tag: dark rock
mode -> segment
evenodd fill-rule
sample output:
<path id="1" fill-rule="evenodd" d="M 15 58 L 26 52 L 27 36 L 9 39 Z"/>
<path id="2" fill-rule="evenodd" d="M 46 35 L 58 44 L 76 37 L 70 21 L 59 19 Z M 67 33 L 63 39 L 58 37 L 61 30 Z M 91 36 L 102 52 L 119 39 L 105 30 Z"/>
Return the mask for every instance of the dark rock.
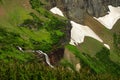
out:
<path id="1" fill-rule="evenodd" d="M 58 64 L 63 57 L 64 55 L 64 48 L 60 48 L 56 50 L 55 50 L 52 52 L 48 54 L 50 61 L 51 64 L 54 65 L 58 65 Z"/>
<path id="2" fill-rule="evenodd" d="M 83 23 L 84 18 L 85 14 L 89 14 L 89 15 L 97 17 L 104 16 L 106 13 L 107 15 L 107 13 L 109 9 L 108 10 L 108 5 L 119 6 L 120 6 L 120 0 L 49 0 L 51 4 L 51 8 L 52 7 L 56 6 L 60 8 L 69 19 L 76 21 L 76 22 Z"/>

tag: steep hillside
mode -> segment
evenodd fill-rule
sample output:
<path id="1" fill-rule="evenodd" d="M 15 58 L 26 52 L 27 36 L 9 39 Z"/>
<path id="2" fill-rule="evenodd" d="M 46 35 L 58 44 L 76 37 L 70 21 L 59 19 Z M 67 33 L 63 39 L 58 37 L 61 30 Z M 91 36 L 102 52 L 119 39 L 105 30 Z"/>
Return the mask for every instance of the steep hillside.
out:
<path id="1" fill-rule="evenodd" d="M 97 35 L 105 42 L 102 42 L 107 44 L 112 48 L 110 49 L 111 55 L 110 56 L 112 60 L 117 61 L 115 62 L 119 62 L 120 60 L 119 56 L 118 56 L 120 52 L 115 50 L 116 48 L 114 42 L 114 35 L 113 37 L 114 33 L 116 33 L 117 32 L 118 34 L 118 31 L 114 32 L 112 31 L 116 28 L 115 27 L 119 30 L 119 24 L 118 26 L 119 22 L 117 22 L 114 26 L 112 30 L 110 30 L 106 29 L 103 25 L 98 22 L 93 18 L 89 16 L 86 16 L 85 23 L 87 25 L 96 33 L 97 33 Z"/>
<path id="2" fill-rule="evenodd" d="M 20 52 L 18 48 L 19 47 L 23 48 L 25 50 L 41 50 L 47 53 L 49 53 L 63 46 L 66 42 L 64 41 L 65 37 L 65 27 L 67 24 L 66 19 L 64 18 L 60 18 L 59 16 L 55 16 L 53 15 L 48 11 L 44 8 L 38 6 L 42 6 L 39 3 L 36 7 L 37 1 L 35 2 L 31 2 L 33 8 L 35 8 L 36 9 L 32 9 L 30 5 L 29 0 L 20 0 L 16 1 L 14 0 L 8 1 L 10 0 L 4 0 L 0 5 L 0 10 L 1 14 L 0 15 L 0 52 L 1 54 L 0 59 L 4 61 L 15 60 L 13 59 L 24 61 L 28 61 L 30 57 L 30 59 L 34 59 L 34 55 L 26 52 L 24 53 Z M 61 43 L 62 41 L 63 45 L 61 45 Z"/>
<path id="3" fill-rule="evenodd" d="M 110 11 L 109 5 L 114 8 L 120 6 L 120 0 L 63 0 L 0 0 L 0 66 L 0 80 L 10 80 L 8 79 L 17 80 L 72 80 L 119 80 L 120 78 L 120 20 L 119 10 L 118 13 L 118 19 L 116 23 L 111 22 L 112 28 L 108 28 L 98 20 L 101 17 L 108 15 L 107 12 Z"/>
<path id="4" fill-rule="evenodd" d="M 110 19 L 111 23 L 109 23 L 115 26 L 113 26 L 112 27 L 114 28 L 111 30 L 110 30 L 94 17 L 98 17 L 98 18 L 102 16 L 102 17 L 108 15 L 107 12 L 107 11 L 112 11 L 112 8 L 114 8 L 115 9 L 113 13 L 117 16 L 118 14 L 117 21 L 120 17 L 119 12 L 119 7 L 118 8 L 118 12 L 116 7 L 112 7 L 113 6 L 120 6 L 119 5 L 119 3 L 116 3 L 120 1 L 118 0 L 112 1 L 108 1 L 100 0 L 102 1 L 96 0 L 92 1 L 88 0 L 82 1 L 84 0 L 68 0 L 64 1 L 57 0 L 59 1 L 54 0 L 50 0 L 53 7 L 52 9 L 57 6 L 61 10 L 62 10 L 65 17 L 66 17 L 71 21 L 77 22 L 77 24 L 73 24 L 75 23 L 71 22 L 72 27 L 71 32 L 71 40 L 73 41 L 69 43 L 77 47 L 75 51 L 75 56 L 78 55 L 76 51 L 80 51 L 80 55 L 82 55 L 83 52 L 84 54 L 90 57 L 98 58 L 97 53 L 100 53 L 99 57 L 101 57 L 103 52 L 103 54 L 109 54 L 106 56 L 106 60 L 107 62 L 107 57 L 109 58 L 108 61 L 108 63 L 105 63 L 106 65 L 107 65 L 111 64 L 109 62 L 111 62 L 114 66 L 114 63 L 116 67 L 110 67 L 110 69 L 108 71 L 107 69 L 108 66 L 101 67 L 104 65 L 104 63 L 100 60 L 96 60 L 99 62 L 95 62 L 95 65 L 96 64 L 99 65 L 100 69 L 98 68 L 97 67 L 98 71 L 96 69 L 93 65 L 94 65 L 94 63 L 89 62 L 90 59 L 90 61 L 92 60 L 87 57 L 86 56 L 83 58 L 81 57 L 79 57 L 79 59 L 85 61 L 86 63 L 87 59 L 86 61 L 84 58 L 89 59 L 88 60 L 88 62 L 85 64 L 88 64 L 94 71 L 99 73 L 100 72 L 105 72 L 109 71 L 110 70 L 117 71 L 118 67 L 119 68 L 120 63 L 120 59 L 119 52 L 120 54 L 119 41 L 119 29 L 120 25 L 119 24 L 119 20 L 115 25 L 114 24 L 114 20 L 115 21 L 112 16 L 108 16 L 112 18 L 107 19 L 108 20 Z M 94 38 L 96 39 L 93 35 L 89 34 L 88 33 L 91 31 L 87 32 L 83 32 L 88 30 L 84 27 L 88 26 L 91 30 L 97 34 L 97 36 L 103 40 L 103 43 L 101 40 L 100 42 L 93 39 Z M 76 60 L 72 61 L 72 63 L 70 59 L 71 64 L 75 65 L 73 66 L 75 67 L 77 61 L 77 58 Z M 102 48 L 104 47 L 108 48 L 108 52 L 106 48 Z M 115 11 L 117 11 L 117 14 L 115 14 Z M 68 55 L 72 57 L 74 56 L 72 55 Z M 113 15 L 112 12 L 111 13 L 110 15 Z M 78 23 L 81 23 L 79 26 Z M 60 15 L 59 13 L 56 14 Z M 89 38 L 90 36 L 91 37 L 93 38 Z M 87 36 L 89 36 L 89 37 L 85 37 Z M 71 50 L 71 49 L 72 48 L 68 49 Z M 113 5 L 111 6 L 108 5 Z M 65 58 L 66 60 L 66 55 Z M 68 61 L 69 63 L 69 58 Z M 119 75 L 119 70 L 118 73 Z M 75 28 L 76 26 L 76 30 Z M 93 59 L 95 60 L 97 59 Z M 99 64 L 100 62 L 100 66 Z M 85 38 L 85 41 L 84 39 Z M 74 51 L 73 52 L 74 54 Z"/>

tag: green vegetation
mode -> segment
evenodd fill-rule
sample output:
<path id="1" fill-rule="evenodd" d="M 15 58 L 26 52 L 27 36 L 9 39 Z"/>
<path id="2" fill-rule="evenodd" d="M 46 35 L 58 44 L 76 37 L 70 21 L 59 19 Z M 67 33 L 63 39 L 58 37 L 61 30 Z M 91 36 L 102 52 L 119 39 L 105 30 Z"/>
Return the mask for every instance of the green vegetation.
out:
<path id="1" fill-rule="evenodd" d="M 75 71 L 75 68 L 73 64 L 67 60 L 63 59 L 62 59 L 60 63 L 64 68 L 68 68 L 72 71 Z"/>
<path id="2" fill-rule="evenodd" d="M 12 61 L 15 59 L 24 62 L 28 61 L 34 58 L 34 57 L 35 56 L 30 53 L 21 53 L 17 48 L 17 46 L 19 46 L 23 48 L 25 50 L 37 50 L 39 49 L 47 53 L 49 53 L 55 49 L 62 46 L 60 41 L 65 38 L 65 28 L 66 24 L 67 24 L 65 19 L 55 16 L 48 11 L 44 8 L 43 7 L 38 5 L 40 3 L 39 0 L 33 1 L 31 0 L 31 5 L 35 7 L 33 7 L 34 11 L 29 11 L 24 8 L 23 5 L 22 1 L 15 1 L 16 3 L 17 4 L 13 4 L 14 0 L 10 1 L 6 0 L 4 2 L 3 8 L 7 13 L 3 14 L 6 16 L 0 16 L 0 59 L 6 62 Z M 44 15 L 46 14 L 47 16 Z M 27 3 L 23 3 L 25 4 Z M 23 1 L 24 2 L 26 1 Z M 11 9 L 8 9 L 9 8 Z"/>
<path id="3" fill-rule="evenodd" d="M 0 0 L 0 5 L 4 3 L 4 0 Z"/>
<path id="4" fill-rule="evenodd" d="M 96 73 L 110 73 L 116 75 L 120 76 L 118 75 L 120 75 L 120 71 L 119 68 L 120 66 L 114 62 L 110 60 L 112 59 L 109 58 L 110 53 L 108 49 L 104 47 L 98 52 L 96 53 L 96 57 L 91 57 L 87 54 L 85 53 L 81 53 L 78 49 L 77 47 L 70 45 L 66 46 L 66 48 L 68 48 L 71 52 L 75 54 L 75 56 L 79 58 L 81 62 L 83 67 L 87 67 L 86 66 L 90 67 L 90 69 Z"/>
<path id="5" fill-rule="evenodd" d="M 85 38 L 84 42 L 79 45 L 78 48 L 81 52 L 88 54 L 92 57 L 94 57 L 99 50 L 101 50 L 104 45 L 100 42 L 90 37 L 85 37 Z M 96 44 L 97 44 L 97 45 L 96 46 Z"/>
<path id="6" fill-rule="evenodd" d="M 79 58 L 83 66 L 83 67 L 87 66 L 91 67 L 89 68 L 95 71 L 93 72 L 100 73 L 104 72 L 104 69 L 101 68 L 105 66 L 101 65 L 101 63 L 97 61 L 98 63 L 95 62 L 95 59 L 92 58 L 88 55 L 84 53 L 81 53 L 75 46 L 69 45 L 66 47 L 72 52 L 76 55 L 75 56 Z"/>
<path id="7" fill-rule="evenodd" d="M 96 55 L 96 57 L 100 60 L 98 61 L 103 62 L 101 63 L 105 66 L 106 72 L 113 74 L 120 75 L 120 71 L 119 68 L 120 66 L 116 63 L 112 61 L 111 60 L 109 56 L 110 55 L 110 51 L 108 49 L 104 48 L 103 49 L 99 51 Z"/>
<path id="8" fill-rule="evenodd" d="M 42 6 L 43 5 L 45 5 L 39 0 L 30 0 L 30 4 L 31 4 L 33 9 L 36 9 Z"/>
<path id="9" fill-rule="evenodd" d="M 120 50 L 120 34 L 115 34 L 113 35 L 114 39 L 114 44 L 117 49 Z"/>
<path id="10" fill-rule="evenodd" d="M 57 68 L 52 69 L 37 62 L 31 62 L 23 64 L 20 64 L 20 63 L 16 61 L 16 62 L 5 64 L 2 62 L 0 62 L 1 67 L 0 68 L 0 80 L 84 80 L 82 79 L 87 80 L 119 80 L 119 77 L 114 76 L 110 74 L 95 74 L 87 73 L 87 71 L 79 72 L 81 73 L 77 72 L 73 72 L 65 68 L 60 67 L 60 66 Z"/>
<path id="11" fill-rule="evenodd" d="M 1 3 L 3 1 L 1 0 L 0 0 Z"/>
<path id="12" fill-rule="evenodd" d="M 2 11 L 2 17 L 0 14 L 0 68 L 0 80 L 82 80 L 118 80 L 119 78 L 120 72 L 119 68 L 120 68 L 119 62 L 120 58 L 119 54 L 120 44 L 120 39 L 119 30 L 115 29 L 118 32 L 113 35 L 114 30 L 110 31 L 106 29 L 99 23 L 92 18 L 88 16 L 85 22 L 85 24 L 90 26 L 104 41 L 105 43 L 110 45 L 111 49 L 111 50 L 106 49 L 108 48 L 103 47 L 103 43 L 101 43 L 98 41 L 89 37 L 85 37 L 85 42 L 78 46 L 67 45 L 66 48 L 70 51 L 78 58 L 79 58 L 82 68 L 80 72 L 76 72 L 73 64 L 66 60 L 62 60 L 60 66 L 53 69 L 38 62 L 40 61 L 36 59 L 36 56 L 32 53 L 24 52 L 24 53 L 17 49 L 18 45 L 19 46 L 25 50 L 39 50 L 39 49 L 49 54 L 50 52 L 55 50 L 61 47 L 65 47 L 63 45 L 65 42 L 66 30 L 65 26 L 68 24 L 66 18 L 60 17 L 56 15 L 53 15 L 52 13 L 45 9 L 47 3 L 48 4 L 47 0 L 29 0 L 32 7 L 32 8 L 28 5 L 27 0 L 0 0 L 0 6 Z M 119 27 L 119 21 L 115 26 Z M 72 71 L 68 69 L 69 66 L 72 70 Z M 97 28 L 100 27 L 99 29 Z"/>
<path id="13" fill-rule="evenodd" d="M 114 36 L 114 32 L 115 34 L 119 34 L 120 30 L 120 20 L 118 20 L 116 24 L 114 26 L 112 30 L 110 30 L 106 28 L 104 27 L 106 26 L 104 26 L 91 16 L 90 15 L 86 15 L 84 21 L 85 25 L 87 25 L 101 38 L 104 42 L 104 43 L 109 45 L 110 47 L 110 55 L 109 55 L 111 60 L 118 63 L 120 66 L 120 56 L 118 54 L 120 53 L 118 48 L 116 48 L 114 43 L 115 41 L 113 34 Z M 91 38 L 91 40 L 87 38 L 85 42 L 84 44 L 83 42 L 82 46 L 81 44 L 79 49 L 82 50 L 80 51 L 88 54 L 91 56 L 94 56 L 101 48 L 102 47 L 100 42 L 99 44 L 98 41 L 93 40 L 96 42 L 94 44 Z M 96 49 L 93 49 L 94 48 Z"/>

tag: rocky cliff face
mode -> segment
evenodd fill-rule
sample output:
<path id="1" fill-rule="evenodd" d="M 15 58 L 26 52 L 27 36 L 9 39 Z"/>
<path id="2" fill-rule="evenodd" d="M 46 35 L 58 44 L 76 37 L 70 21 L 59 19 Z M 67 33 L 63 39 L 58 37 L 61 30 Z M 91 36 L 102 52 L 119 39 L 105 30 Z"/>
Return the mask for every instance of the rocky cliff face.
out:
<path id="1" fill-rule="evenodd" d="M 107 14 L 108 8 L 107 6 L 110 5 L 116 6 L 120 6 L 120 0 L 49 0 L 52 6 L 52 7 L 56 6 L 60 8 L 66 15 L 67 17 L 71 19 L 77 21 L 75 22 L 83 23 L 84 18 L 85 14 L 87 14 L 97 17 L 102 16 L 106 14 Z"/>

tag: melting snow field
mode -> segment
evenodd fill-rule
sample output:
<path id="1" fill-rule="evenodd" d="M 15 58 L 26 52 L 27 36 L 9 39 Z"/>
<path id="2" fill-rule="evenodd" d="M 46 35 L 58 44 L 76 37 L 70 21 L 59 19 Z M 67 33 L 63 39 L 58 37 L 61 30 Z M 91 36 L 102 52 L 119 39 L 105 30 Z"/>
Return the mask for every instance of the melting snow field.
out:
<path id="1" fill-rule="evenodd" d="M 57 14 L 61 16 L 64 16 L 62 12 L 59 8 L 55 7 L 49 10 L 53 13 L 56 14 Z"/>
<path id="2" fill-rule="evenodd" d="M 110 46 L 108 44 L 104 44 L 105 47 L 109 49 L 110 49 Z"/>
<path id="3" fill-rule="evenodd" d="M 70 21 L 70 22 L 72 26 L 71 33 L 71 37 L 70 44 L 73 45 L 78 45 L 78 43 L 80 43 L 84 42 L 85 35 L 86 36 L 88 36 L 93 38 L 101 42 L 103 42 L 103 41 L 96 33 L 91 30 L 93 29 L 91 29 L 87 26 L 82 25 L 77 23 L 73 21 Z M 118 10 L 120 7 L 118 7 L 118 9 L 115 8 L 111 6 L 109 6 L 109 8 L 111 12 L 112 13 L 110 13 L 104 17 L 101 17 L 97 19 L 96 17 L 96 19 L 106 26 L 108 29 L 111 29 L 112 27 L 115 23 L 120 17 L 120 10 Z M 51 11 L 51 12 L 55 14 L 57 14 L 64 17 L 63 13 L 62 12 L 59 8 L 55 7 L 49 10 Z M 109 50 L 110 48 L 110 46 L 106 44 L 103 45 L 108 48 Z"/>
<path id="4" fill-rule="evenodd" d="M 103 42 L 103 40 L 98 37 L 88 26 L 81 25 L 77 23 L 76 23 L 73 21 L 70 22 L 72 26 L 71 35 L 71 39 L 70 44 L 74 45 L 78 45 L 78 43 L 80 43 L 84 42 L 85 35 L 86 36 L 88 36 L 93 38 L 101 42 Z"/>
<path id="5" fill-rule="evenodd" d="M 110 29 L 112 29 L 115 23 L 116 23 L 119 18 L 120 20 L 120 7 L 114 7 L 110 5 L 108 7 L 110 11 L 109 13 L 108 11 L 108 14 L 102 17 L 96 18 L 95 19 L 97 20 L 107 28 Z"/>

